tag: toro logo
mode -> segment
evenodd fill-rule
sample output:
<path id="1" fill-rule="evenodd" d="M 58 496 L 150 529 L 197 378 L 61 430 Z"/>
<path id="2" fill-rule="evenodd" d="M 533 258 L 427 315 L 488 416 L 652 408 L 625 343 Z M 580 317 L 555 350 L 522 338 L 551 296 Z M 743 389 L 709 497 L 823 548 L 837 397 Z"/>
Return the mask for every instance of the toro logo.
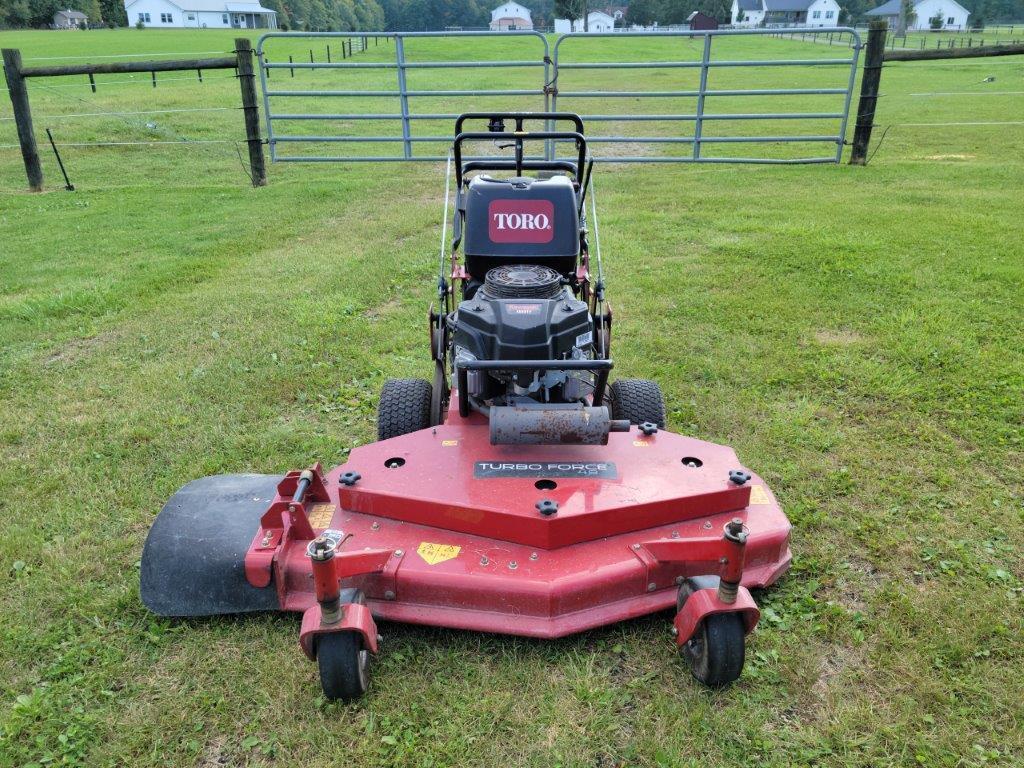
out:
<path id="1" fill-rule="evenodd" d="M 499 200 L 489 202 L 489 239 L 496 243 L 550 243 L 554 236 L 554 206 L 550 200 Z"/>

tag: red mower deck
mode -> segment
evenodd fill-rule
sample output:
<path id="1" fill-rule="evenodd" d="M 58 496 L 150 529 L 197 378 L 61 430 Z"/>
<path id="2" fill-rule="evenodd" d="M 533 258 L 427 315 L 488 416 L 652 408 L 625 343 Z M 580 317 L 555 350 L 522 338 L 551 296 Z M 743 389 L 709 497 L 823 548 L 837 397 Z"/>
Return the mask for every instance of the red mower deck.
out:
<path id="1" fill-rule="evenodd" d="M 751 588 L 770 586 L 789 566 L 789 523 L 764 483 L 756 476 L 740 487 L 728 479 L 729 471 L 740 467 L 732 449 L 662 431 L 648 436 L 638 431 L 613 435 L 608 446 L 544 446 L 545 450 L 488 445 L 486 424 L 444 425 L 354 449 L 348 462 L 328 473 L 305 502 L 282 515 L 268 512 L 246 556 L 246 575 L 253 586 L 274 585 L 282 610 L 304 611 L 317 603 L 307 549 L 311 536 L 329 529 L 344 534 L 335 561 L 358 560 L 347 583 L 360 588 L 376 618 L 550 639 L 672 607 L 682 577 L 720 572 L 722 531 L 729 521 L 738 517 L 748 530 L 741 584 Z M 297 472 L 285 479 L 271 509 L 289 509 Z M 557 512 L 544 516 L 535 505 L 544 499 L 557 502 Z M 338 482 L 347 472 L 360 475 L 351 486 Z M 310 530 L 295 521 L 308 514 Z"/>

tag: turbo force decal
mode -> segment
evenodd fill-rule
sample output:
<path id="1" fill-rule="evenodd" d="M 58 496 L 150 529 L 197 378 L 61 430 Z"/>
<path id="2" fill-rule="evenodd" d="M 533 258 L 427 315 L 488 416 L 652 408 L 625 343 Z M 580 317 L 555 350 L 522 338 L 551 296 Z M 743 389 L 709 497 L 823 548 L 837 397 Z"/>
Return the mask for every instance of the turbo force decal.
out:
<path id="1" fill-rule="evenodd" d="M 617 479 L 616 465 L 611 462 L 493 462 L 481 461 L 474 464 L 474 477 L 479 479 L 502 478 L 588 478 Z"/>
<path id="2" fill-rule="evenodd" d="M 495 243 L 550 243 L 554 237 L 554 206 L 551 200 L 522 200 L 500 199 L 490 201 L 488 208 L 488 238 Z"/>

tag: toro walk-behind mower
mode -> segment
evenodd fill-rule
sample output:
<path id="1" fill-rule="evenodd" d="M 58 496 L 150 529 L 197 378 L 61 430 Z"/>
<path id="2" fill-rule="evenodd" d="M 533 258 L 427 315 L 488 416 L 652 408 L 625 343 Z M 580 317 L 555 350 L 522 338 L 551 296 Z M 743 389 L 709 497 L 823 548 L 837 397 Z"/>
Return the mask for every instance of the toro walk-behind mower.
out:
<path id="1" fill-rule="evenodd" d="M 328 472 L 318 464 L 280 476 L 243 474 L 208 477 L 187 484 L 169 500 L 151 527 L 141 562 L 141 598 L 155 614 L 178 617 L 276 610 L 301 612 L 300 648 L 318 665 L 326 697 L 352 700 L 367 690 L 370 659 L 379 650 L 377 619 L 543 638 L 559 637 L 673 607 L 675 639 L 697 679 L 713 687 L 735 681 L 743 667 L 745 638 L 760 616 L 748 588 L 770 586 L 790 566 L 789 523 L 763 481 L 741 465 L 732 449 L 666 431 L 663 397 L 657 383 L 634 379 L 609 380 L 612 313 L 605 299 L 598 246 L 592 262 L 587 240 L 600 241 L 583 124 L 577 115 L 558 113 L 470 113 L 458 117 L 449 165 L 456 182 L 450 263 L 442 245 L 438 311 L 429 313 L 433 380 L 387 380 L 378 412 L 378 442 L 354 448 L 346 463 Z M 524 155 L 524 144 L 535 141 L 574 145 L 573 160 L 543 160 Z M 492 140 L 514 151 L 514 158 L 463 158 L 464 143 Z M 524 122 L 547 128 L 529 132 Z"/>

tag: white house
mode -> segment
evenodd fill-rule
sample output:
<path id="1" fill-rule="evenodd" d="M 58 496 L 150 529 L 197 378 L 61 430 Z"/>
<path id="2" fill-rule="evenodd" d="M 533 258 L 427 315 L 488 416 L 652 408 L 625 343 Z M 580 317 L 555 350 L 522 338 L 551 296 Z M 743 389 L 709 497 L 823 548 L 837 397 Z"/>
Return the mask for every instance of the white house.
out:
<path id="1" fill-rule="evenodd" d="M 731 21 L 734 27 L 788 27 L 795 26 L 818 27 L 836 27 L 839 23 L 840 8 L 836 0 L 733 0 Z"/>
<path id="2" fill-rule="evenodd" d="M 581 32 L 586 31 L 590 33 L 607 32 L 614 32 L 615 20 L 613 16 L 602 11 L 593 11 L 587 14 L 587 29 L 584 31 L 584 24 L 582 19 L 575 19 L 572 23 L 572 32 Z"/>
<path id="3" fill-rule="evenodd" d="M 167 28 L 200 28 L 277 29 L 276 12 L 261 6 L 257 0 L 249 2 L 232 2 L 228 0 L 124 0 L 129 24 L 134 25 L 141 21 L 146 27 Z"/>
<path id="4" fill-rule="evenodd" d="M 733 27 L 744 28 L 751 28 L 761 26 L 765 15 L 762 0 L 732 0 L 731 17 L 731 23 Z"/>
<path id="5" fill-rule="evenodd" d="M 954 0 L 917 0 L 913 5 L 914 16 L 908 20 L 907 28 L 911 30 L 926 30 L 931 29 L 931 19 L 937 17 L 942 21 L 940 29 L 965 29 L 968 23 L 969 11 Z M 885 18 L 889 23 L 890 29 L 898 28 L 901 0 L 890 0 L 882 5 L 870 11 L 866 15 L 875 18 Z"/>
<path id="6" fill-rule="evenodd" d="M 54 29 L 72 29 L 83 28 L 88 25 L 88 18 L 84 13 L 69 8 L 64 10 L 59 10 L 54 13 L 52 19 Z"/>
<path id="7" fill-rule="evenodd" d="M 491 31 L 522 30 L 533 30 L 533 25 L 531 13 L 529 9 L 515 2 L 509 1 L 499 6 L 491 11 L 491 21 L 489 26 Z"/>

